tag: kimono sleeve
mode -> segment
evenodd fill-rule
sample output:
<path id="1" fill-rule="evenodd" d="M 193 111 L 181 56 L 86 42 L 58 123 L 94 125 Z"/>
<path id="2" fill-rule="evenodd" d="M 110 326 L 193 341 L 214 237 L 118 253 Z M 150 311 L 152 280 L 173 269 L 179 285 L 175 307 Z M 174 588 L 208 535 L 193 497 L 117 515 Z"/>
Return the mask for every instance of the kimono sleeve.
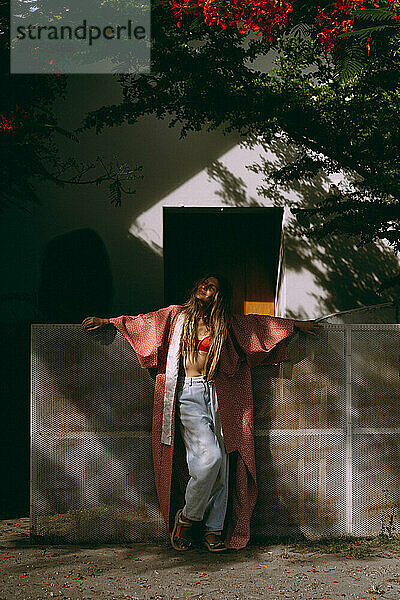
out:
<path id="1" fill-rule="evenodd" d="M 262 315 L 249 314 L 251 315 L 235 316 L 233 322 L 235 335 L 238 343 L 245 355 L 247 363 L 251 368 L 263 364 L 276 364 L 290 359 L 285 345 L 284 340 L 293 334 L 294 324 L 294 320 Z"/>
<path id="2" fill-rule="evenodd" d="M 168 337 L 174 306 L 172 306 L 148 313 L 135 316 L 121 316 L 108 319 L 131 345 L 135 352 L 142 368 L 157 368 L 158 349 L 164 345 Z"/>

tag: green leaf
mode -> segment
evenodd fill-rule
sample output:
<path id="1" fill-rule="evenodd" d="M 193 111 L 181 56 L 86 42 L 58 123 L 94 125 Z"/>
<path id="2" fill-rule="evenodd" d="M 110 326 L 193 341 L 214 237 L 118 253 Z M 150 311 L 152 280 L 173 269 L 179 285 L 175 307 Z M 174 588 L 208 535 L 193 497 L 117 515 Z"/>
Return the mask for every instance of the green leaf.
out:
<path id="1" fill-rule="evenodd" d="M 376 26 L 372 26 L 368 28 L 344 32 L 337 34 L 337 38 L 358 38 L 366 41 L 368 37 L 371 37 L 375 33 L 379 31 L 387 30 L 389 28 L 393 28 L 396 26 L 390 25 L 378 25 Z"/>
<path id="2" fill-rule="evenodd" d="M 386 20 L 393 21 L 393 17 L 395 16 L 395 12 L 390 9 L 382 7 L 382 8 L 367 9 L 350 11 L 349 14 L 352 16 L 356 16 L 363 20 L 369 19 L 379 21 L 384 21 Z"/>

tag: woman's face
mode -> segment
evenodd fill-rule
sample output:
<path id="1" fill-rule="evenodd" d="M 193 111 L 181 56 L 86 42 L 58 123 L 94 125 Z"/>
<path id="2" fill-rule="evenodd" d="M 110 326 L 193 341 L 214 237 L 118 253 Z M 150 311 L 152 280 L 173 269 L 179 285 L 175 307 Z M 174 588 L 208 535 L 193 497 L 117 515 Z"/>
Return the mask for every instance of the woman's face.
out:
<path id="1" fill-rule="evenodd" d="M 202 281 L 199 285 L 197 289 L 196 296 L 201 301 L 206 304 L 212 303 L 216 294 L 219 289 L 219 283 L 217 278 L 213 277 L 209 277 Z"/>

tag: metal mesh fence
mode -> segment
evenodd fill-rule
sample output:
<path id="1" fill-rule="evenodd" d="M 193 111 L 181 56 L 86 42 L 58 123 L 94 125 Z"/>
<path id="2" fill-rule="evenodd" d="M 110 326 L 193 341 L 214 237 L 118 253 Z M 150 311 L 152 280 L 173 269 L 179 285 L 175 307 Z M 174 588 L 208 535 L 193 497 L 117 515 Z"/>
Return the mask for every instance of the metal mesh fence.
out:
<path id="1" fill-rule="evenodd" d="M 152 461 L 151 429 L 154 383 L 146 370 L 141 369 L 134 352 L 119 333 L 113 328 L 89 334 L 76 325 L 34 325 L 32 331 L 31 504 L 31 525 L 33 534 L 51 536 L 72 541 L 120 540 L 141 541 L 167 538 L 155 491 Z"/>
<path id="2" fill-rule="evenodd" d="M 400 494 L 400 411 L 398 406 L 400 371 L 400 325 L 325 325 L 319 336 L 294 335 L 289 344 L 290 361 L 279 366 L 261 367 L 253 370 L 256 461 L 259 495 L 252 521 L 252 530 L 255 537 L 304 534 L 309 537 L 346 534 L 373 535 L 385 528 L 396 526 Z M 158 505 L 154 483 L 151 446 L 151 426 L 154 383 L 147 371 L 140 368 L 134 352 L 121 335 L 112 328 L 89 334 L 77 325 L 33 325 L 32 330 L 31 514 L 32 534 L 50 536 L 68 541 L 160 541 L 168 538 Z"/>

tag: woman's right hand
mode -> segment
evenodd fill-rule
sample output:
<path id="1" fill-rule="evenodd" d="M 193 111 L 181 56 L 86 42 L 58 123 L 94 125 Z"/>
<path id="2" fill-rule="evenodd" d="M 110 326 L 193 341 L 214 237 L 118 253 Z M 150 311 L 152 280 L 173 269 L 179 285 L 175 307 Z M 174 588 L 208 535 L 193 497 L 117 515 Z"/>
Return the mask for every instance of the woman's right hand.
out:
<path id="1" fill-rule="evenodd" d="M 88 331 L 95 330 L 104 326 L 105 325 L 109 324 L 109 319 L 107 318 L 91 317 L 87 317 L 82 321 L 81 325 L 84 329 Z"/>

